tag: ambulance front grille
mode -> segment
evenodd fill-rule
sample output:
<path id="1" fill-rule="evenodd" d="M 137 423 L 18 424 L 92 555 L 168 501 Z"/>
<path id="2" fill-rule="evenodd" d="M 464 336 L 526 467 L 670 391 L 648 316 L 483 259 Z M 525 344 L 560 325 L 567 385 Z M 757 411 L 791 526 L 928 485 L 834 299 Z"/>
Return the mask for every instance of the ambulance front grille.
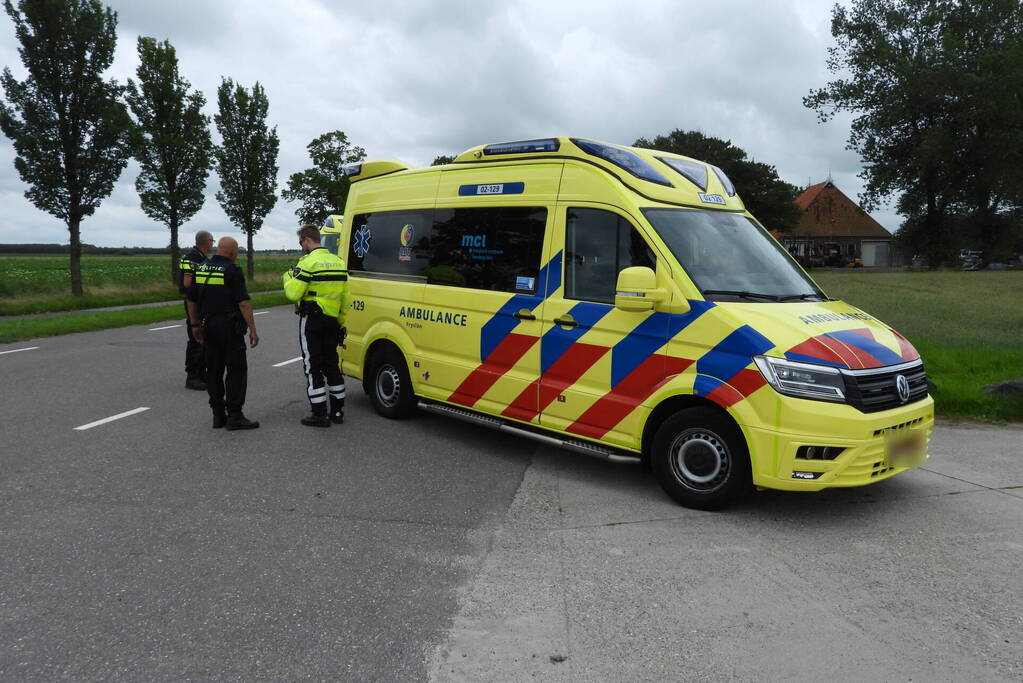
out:
<path id="1" fill-rule="evenodd" d="M 922 400 L 928 395 L 927 377 L 922 361 L 914 365 L 893 370 L 881 368 L 873 372 L 845 372 L 847 402 L 864 413 L 883 411 Z M 908 381 L 910 390 L 908 399 L 903 402 L 899 396 L 896 381 L 897 375 L 904 375 Z"/>

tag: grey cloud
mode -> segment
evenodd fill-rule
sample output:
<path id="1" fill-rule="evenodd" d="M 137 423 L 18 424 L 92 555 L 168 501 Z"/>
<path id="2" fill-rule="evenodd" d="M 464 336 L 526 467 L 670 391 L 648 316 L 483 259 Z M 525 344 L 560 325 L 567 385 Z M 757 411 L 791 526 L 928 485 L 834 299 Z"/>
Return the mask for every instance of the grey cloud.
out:
<path id="1" fill-rule="evenodd" d="M 169 39 L 177 48 L 182 75 L 206 94 L 211 117 L 222 75 L 248 87 L 258 79 L 266 88 L 270 102 L 269 120 L 281 138 L 279 186 L 310 164 L 305 145 L 323 132 L 341 128 L 372 157 L 395 157 L 412 164 L 428 164 L 437 154 L 456 154 L 476 144 L 558 134 L 579 135 L 623 143 L 684 127 L 731 140 L 757 159 L 776 166 L 783 178 L 795 184 L 822 180 L 829 170 L 850 197 L 860 192 L 859 160 L 844 148 L 849 118 L 821 126 L 800 101 L 809 89 L 827 82 L 824 59 L 828 43 L 829 7 L 813 0 L 744 1 L 694 6 L 666 0 L 639 3 L 520 0 L 497 4 L 466 0 L 382 0 L 373 3 L 316 1 L 250 3 L 237 0 L 182 0 L 178 2 L 107 0 L 120 14 L 120 46 L 111 75 L 124 81 L 136 68 L 135 39 L 140 34 Z M 83 228 L 89 242 L 167 244 L 167 231 L 142 214 L 132 186 L 137 173 L 128 169 L 113 194 Z M 19 226 L 31 225 L 51 231 L 53 221 L 23 200 L 12 200 L 0 217 L 0 241 L 19 241 Z M 292 246 L 296 206 L 279 201 L 255 239 L 258 247 Z M 205 206 L 183 230 L 206 229 L 238 236 L 214 198 L 218 179 L 211 173 Z M 0 141 L 0 195 L 19 194 L 9 141 Z M 17 62 L 10 22 L 0 19 L 0 57 Z M 898 221 L 891 215 L 882 223 L 893 229 Z"/>

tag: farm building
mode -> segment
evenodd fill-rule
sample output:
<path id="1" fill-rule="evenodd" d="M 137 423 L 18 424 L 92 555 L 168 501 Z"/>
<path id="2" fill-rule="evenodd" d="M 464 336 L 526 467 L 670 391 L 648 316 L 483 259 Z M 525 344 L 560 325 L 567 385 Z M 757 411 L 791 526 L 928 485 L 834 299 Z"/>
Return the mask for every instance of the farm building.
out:
<path id="1" fill-rule="evenodd" d="M 815 266 L 822 265 L 842 266 L 861 258 L 863 266 L 887 266 L 891 264 L 890 251 L 891 234 L 829 180 L 808 187 L 793 201 L 803 214 L 797 227 L 791 232 L 781 236 L 782 243 L 802 264 Z"/>

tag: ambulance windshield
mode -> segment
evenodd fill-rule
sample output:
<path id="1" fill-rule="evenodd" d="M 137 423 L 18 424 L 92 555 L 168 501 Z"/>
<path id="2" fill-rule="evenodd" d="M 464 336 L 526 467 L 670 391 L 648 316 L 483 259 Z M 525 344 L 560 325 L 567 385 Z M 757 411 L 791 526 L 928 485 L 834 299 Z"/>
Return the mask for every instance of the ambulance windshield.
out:
<path id="1" fill-rule="evenodd" d="M 740 214 L 705 210 L 650 208 L 644 210 L 644 214 L 690 277 L 708 300 L 721 301 L 769 302 L 790 301 L 818 301 L 827 299 L 789 255 L 758 223 Z"/>

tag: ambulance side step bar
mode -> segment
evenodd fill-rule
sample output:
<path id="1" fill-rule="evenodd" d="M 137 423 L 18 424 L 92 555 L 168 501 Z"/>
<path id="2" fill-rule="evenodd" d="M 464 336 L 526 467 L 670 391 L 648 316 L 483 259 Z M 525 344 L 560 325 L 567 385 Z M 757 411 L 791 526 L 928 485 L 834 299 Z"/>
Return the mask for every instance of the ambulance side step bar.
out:
<path id="1" fill-rule="evenodd" d="M 438 414 L 450 416 L 469 422 L 531 439 L 550 445 L 582 453 L 606 461 L 618 463 L 641 463 L 639 455 L 627 455 L 606 447 L 581 440 L 565 439 L 525 429 L 491 416 L 441 403 L 420 401 L 418 405 L 420 409 Z"/>

